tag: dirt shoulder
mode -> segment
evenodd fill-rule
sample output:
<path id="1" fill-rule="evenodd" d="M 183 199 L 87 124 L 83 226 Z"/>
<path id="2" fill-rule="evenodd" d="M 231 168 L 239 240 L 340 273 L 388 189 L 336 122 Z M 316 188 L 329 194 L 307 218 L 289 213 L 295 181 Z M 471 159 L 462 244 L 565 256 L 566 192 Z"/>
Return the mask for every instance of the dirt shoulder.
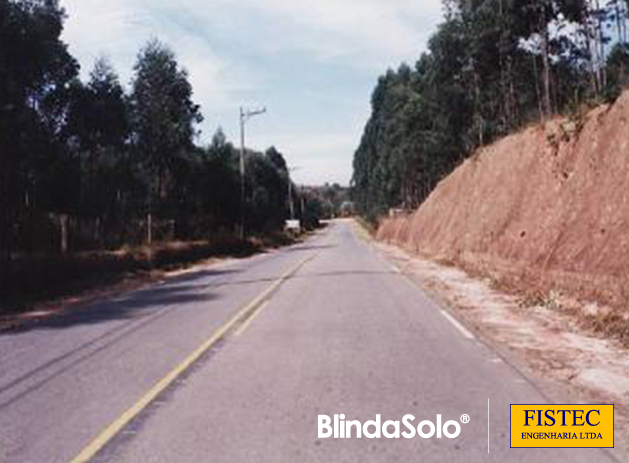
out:
<path id="1" fill-rule="evenodd" d="M 572 403 L 615 403 L 617 436 L 621 437 L 620 452 L 629 451 L 629 354 L 629 350 L 617 341 L 603 338 L 584 328 L 578 319 L 560 307 L 567 302 L 559 295 L 535 303 L 527 302 L 524 296 L 505 293 L 493 288 L 490 280 L 474 278 L 458 268 L 443 265 L 410 255 L 396 247 L 379 243 L 374 243 L 380 253 L 401 269 L 404 274 L 418 283 L 455 314 L 462 321 L 515 366 L 536 381 L 554 401 L 568 400 Z"/>
<path id="2" fill-rule="evenodd" d="M 605 308 L 572 300 L 558 293 L 553 293 L 542 298 L 532 298 L 527 294 L 508 293 L 497 288 L 492 280 L 475 277 L 456 267 L 440 264 L 409 253 L 398 247 L 373 240 L 372 243 L 383 257 L 394 264 L 404 274 L 423 288 L 511 364 L 535 381 L 552 400 L 558 403 L 615 403 L 618 446 L 614 453 L 627 459 L 629 448 L 629 350 L 617 339 L 607 337 L 583 323 L 583 314 L 605 312 Z M 368 231 L 356 224 L 356 228 L 363 237 L 370 239 Z"/>

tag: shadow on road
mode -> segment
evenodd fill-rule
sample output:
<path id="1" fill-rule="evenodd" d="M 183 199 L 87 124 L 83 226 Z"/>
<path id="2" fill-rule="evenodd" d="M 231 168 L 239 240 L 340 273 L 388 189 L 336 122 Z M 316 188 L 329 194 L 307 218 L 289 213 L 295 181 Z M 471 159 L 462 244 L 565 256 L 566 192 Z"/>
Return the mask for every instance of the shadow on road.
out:
<path id="1" fill-rule="evenodd" d="M 237 273 L 237 270 L 201 270 L 193 273 L 172 277 L 166 283 L 149 285 L 148 287 L 107 297 L 99 301 L 84 303 L 72 304 L 57 313 L 48 314 L 40 318 L 29 320 L 24 320 L 16 326 L 0 331 L 0 337 L 23 333 L 27 331 L 45 329 L 62 329 L 82 324 L 93 324 L 115 320 L 130 320 L 143 318 L 150 315 L 155 311 L 173 306 L 184 307 L 188 304 L 210 301 L 218 297 L 208 291 L 213 287 L 223 282 L 223 277 Z"/>
<path id="2" fill-rule="evenodd" d="M 176 277 L 162 285 L 153 285 L 147 288 L 124 294 L 80 307 L 74 307 L 58 314 L 37 320 L 29 321 L 14 329 L 0 333 L 0 337 L 34 330 L 53 329 L 63 329 L 82 324 L 86 325 L 112 321 L 129 321 L 125 323 L 116 323 L 109 329 L 68 351 L 44 362 L 36 367 L 4 384 L 0 384 L 0 411 L 17 400 L 39 389 L 51 380 L 80 365 L 99 353 L 154 323 L 168 314 L 173 309 L 181 310 L 194 309 L 197 303 L 215 300 L 218 296 L 211 292 L 211 288 L 223 284 L 222 276 L 238 272 L 234 270 L 206 270 Z M 207 278 L 218 277 L 209 284 Z"/>
<path id="3" fill-rule="evenodd" d="M 307 251 L 312 250 L 318 250 L 329 249 L 337 247 L 337 245 L 328 244 L 318 245 L 304 244 L 300 244 L 287 248 L 285 252 Z"/>
<path id="4" fill-rule="evenodd" d="M 382 275 L 399 276 L 399 273 L 392 271 L 375 271 L 353 270 L 348 270 L 346 271 L 322 272 L 306 272 L 293 275 L 287 278 L 287 280 L 300 279 L 325 278 L 329 277 L 350 276 L 377 275 Z M 226 287 L 233 286 L 247 285 L 264 282 L 272 282 L 277 280 L 277 276 L 272 276 L 274 277 L 250 279 L 232 280 L 221 285 Z"/>

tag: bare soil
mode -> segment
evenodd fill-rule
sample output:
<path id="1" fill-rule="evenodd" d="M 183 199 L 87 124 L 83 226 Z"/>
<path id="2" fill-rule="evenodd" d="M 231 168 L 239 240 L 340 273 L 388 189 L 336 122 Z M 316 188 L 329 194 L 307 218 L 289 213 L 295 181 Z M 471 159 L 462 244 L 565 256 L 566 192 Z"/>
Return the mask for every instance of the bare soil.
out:
<path id="1" fill-rule="evenodd" d="M 376 234 L 379 241 L 401 247 L 385 247 L 385 252 L 405 265 L 405 272 L 420 281 L 451 305 L 457 314 L 493 344 L 515 353 L 538 378 L 550 379 L 578 392 L 586 400 L 616 404 L 623 446 L 627 446 L 629 389 L 629 90 L 612 105 L 599 107 L 572 119 L 557 118 L 543 125 L 532 126 L 481 149 L 442 181 L 416 212 L 383 220 Z"/>
<path id="2" fill-rule="evenodd" d="M 629 350 L 616 341 L 598 336 L 582 326 L 572 312 L 578 305 L 574 300 L 555 292 L 549 298 L 534 301 L 496 289 L 489 278 L 479 279 L 458 268 L 433 262 L 408 253 L 398 247 L 377 243 L 380 253 L 393 262 L 405 274 L 426 289 L 437 299 L 452 310 L 456 316 L 513 364 L 543 387 L 544 391 L 556 401 L 567 400 L 571 403 L 614 403 L 616 435 L 618 442 L 615 454 L 628 456 L 629 446 Z M 585 310 L 602 310 L 591 307 Z"/>
<path id="3" fill-rule="evenodd" d="M 412 215 L 383 221 L 377 235 L 380 240 L 399 244 L 411 251 L 439 260 L 447 260 L 467 268 L 504 279 L 509 276 L 514 284 L 522 283 L 545 290 L 557 288 L 627 309 L 629 295 L 629 90 L 612 106 L 601 106 L 575 120 L 556 119 L 543 126 L 534 126 L 510 136 L 480 150 L 440 183 L 424 204 Z"/>
<path id="4" fill-rule="evenodd" d="M 452 263 L 476 275 L 489 277 L 502 289 L 544 299 L 551 291 L 559 291 L 586 302 L 595 302 L 610 307 L 612 312 L 585 314 L 582 321 L 595 330 L 613 337 L 629 345 L 629 90 L 611 106 L 601 106 L 575 119 L 556 119 L 546 124 L 528 128 L 480 150 L 442 181 L 420 208 L 408 216 L 385 219 L 380 225 L 376 236 L 382 241 L 397 244 L 409 251 L 437 261 Z"/>

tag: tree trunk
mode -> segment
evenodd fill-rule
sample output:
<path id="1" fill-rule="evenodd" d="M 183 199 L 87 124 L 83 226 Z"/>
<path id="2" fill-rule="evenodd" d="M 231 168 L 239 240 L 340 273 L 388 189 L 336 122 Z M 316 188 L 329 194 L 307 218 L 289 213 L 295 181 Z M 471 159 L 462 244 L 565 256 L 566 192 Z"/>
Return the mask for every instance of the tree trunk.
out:
<path id="1" fill-rule="evenodd" d="M 623 44 L 624 42 L 626 44 L 629 37 L 627 37 L 627 22 L 629 19 L 629 0 L 626 0 L 625 3 L 625 11 L 624 9 L 625 14 L 622 19 L 623 40 Z"/>
<path id="2" fill-rule="evenodd" d="M 538 71 L 537 60 L 535 54 L 531 54 L 533 66 L 533 73 L 535 81 L 535 86 L 536 94 L 538 105 L 538 109 L 541 123 L 544 123 L 545 119 L 545 115 L 543 109 L 541 93 L 539 81 L 539 75 Z"/>
<path id="3" fill-rule="evenodd" d="M 152 212 L 149 211 L 147 214 L 147 244 L 150 248 L 151 244 L 152 246 L 153 236 L 152 230 L 153 226 L 152 221 L 153 217 L 152 216 Z"/>
<path id="4" fill-rule="evenodd" d="M 94 241 L 98 248 L 102 248 L 102 239 L 101 226 L 102 222 L 100 216 L 95 217 L 94 226 Z"/>
<path id="5" fill-rule="evenodd" d="M 619 5 L 620 0 L 616 0 L 614 3 L 617 31 L 620 43 L 623 44 L 625 43 L 624 33 L 622 24 L 624 20 L 624 14 L 621 10 L 620 3 Z"/>
<path id="6" fill-rule="evenodd" d="M 483 132 L 483 127 L 484 123 L 481 109 L 481 99 L 480 78 L 474 66 L 473 72 L 473 76 L 475 103 L 475 112 L 474 116 L 477 132 L 478 130 L 478 145 L 482 147 L 484 145 Z"/>
<path id="7" fill-rule="evenodd" d="M 600 24 L 597 17 L 597 9 L 598 1 L 596 0 L 593 3 L 588 1 L 586 14 L 587 20 L 587 48 L 590 55 L 591 69 L 594 79 L 594 94 L 599 96 L 603 89 L 603 83 L 601 67 L 601 50 L 599 42 L 601 36 L 599 33 L 599 28 Z"/>
<path id="8" fill-rule="evenodd" d="M 59 218 L 60 222 L 60 228 L 61 232 L 60 241 L 60 250 L 62 255 L 66 255 L 68 251 L 68 241 L 69 243 L 68 236 L 69 232 L 68 231 L 68 225 L 69 219 L 67 214 L 61 214 Z"/>
<path id="9" fill-rule="evenodd" d="M 502 100 L 502 113 L 501 117 L 504 130 L 508 130 L 510 117 L 510 111 L 509 96 L 505 66 L 505 58 L 501 41 L 498 42 L 499 51 L 499 59 L 500 81 Z M 501 33 L 504 33 L 503 1 L 499 0 L 499 17 Z"/>
<path id="10" fill-rule="evenodd" d="M 588 60 L 590 69 L 591 81 L 591 90 L 594 95 L 598 95 L 600 88 L 599 77 L 596 68 L 594 53 L 592 42 L 590 34 L 590 26 L 588 25 L 585 32 L 586 43 L 586 47 L 588 51 Z"/>
<path id="11" fill-rule="evenodd" d="M 5 213 L 2 218 L 4 223 L 0 223 L 0 286 L 0 290 L 5 288 L 5 280 L 7 282 L 11 273 L 12 261 L 12 245 L 10 237 L 10 225 L 9 214 Z"/>
<path id="12" fill-rule="evenodd" d="M 515 88 L 513 68 L 513 61 L 511 56 L 509 56 L 507 62 L 508 70 L 509 94 L 511 106 L 511 121 L 512 125 L 517 125 L 520 121 L 520 117 L 516 94 Z"/>
<path id="13" fill-rule="evenodd" d="M 543 76 L 543 110 L 546 117 L 550 116 L 552 112 L 551 99 L 550 72 L 549 45 L 549 40 L 548 27 L 544 24 L 541 36 L 541 49 L 543 70 L 542 68 Z"/>
<path id="14" fill-rule="evenodd" d="M 601 11 L 600 4 L 599 0 L 595 0 L 595 4 L 597 13 L 596 17 L 597 23 L 598 47 L 599 61 L 599 66 L 601 85 L 601 89 L 606 88 L 607 84 L 607 71 L 606 67 L 605 46 L 605 38 L 603 28 L 603 23 L 601 19 Z"/>

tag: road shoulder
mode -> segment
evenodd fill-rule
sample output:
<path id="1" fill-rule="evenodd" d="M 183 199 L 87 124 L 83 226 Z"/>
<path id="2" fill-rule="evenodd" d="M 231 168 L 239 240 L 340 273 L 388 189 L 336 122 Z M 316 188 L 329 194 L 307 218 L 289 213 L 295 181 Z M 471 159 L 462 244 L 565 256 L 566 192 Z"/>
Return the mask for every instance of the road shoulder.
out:
<path id="1" fill-rule="evenodd" d="M 547 396 L 557 403 L 615 403 L 617 432 L 621 443 L 614 453 L 626 458 L 629 435 L 629 375 L 626 370 L 629 363 L 629 351 L 619 343 L 596 335 L 583 328 L 574 317 L 562 310 L 551 300 L 527 301 L 517 295 L 507 294 L 494 287 L 489 279 L 476 278 L 455 267 L 443 265 L 411 254 L 400 248 L 373 240 L 363 228 L 357 224 L 354 228 L 363 238 L 369 240 L 378 254 L 423 289 L 467 328 L 540 387 Z"/>

